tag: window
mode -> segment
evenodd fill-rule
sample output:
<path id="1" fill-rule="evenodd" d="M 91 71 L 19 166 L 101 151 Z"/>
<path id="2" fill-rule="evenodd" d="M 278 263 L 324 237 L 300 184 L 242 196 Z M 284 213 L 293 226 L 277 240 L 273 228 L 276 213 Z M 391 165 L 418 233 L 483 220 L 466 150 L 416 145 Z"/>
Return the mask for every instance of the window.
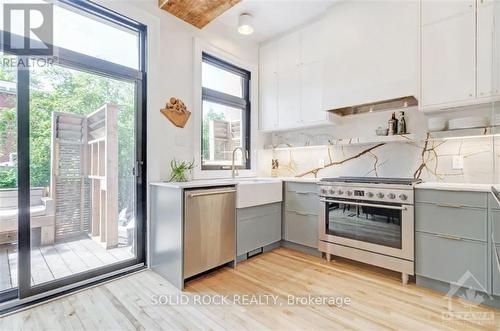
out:
<path id="1" fill-rule="evenodd" d="M 240 68 L 207 54 L 203 52 L 202 59 L 202 103 L 201 150 L 202 170 L 219 170 L 230 169 L 232 164 L 232 153 L 234 149 L 239 147 L 243 150 L 235 154 L 235 166 L 239 169 L 250 169 L 250 102 L 249 98 L 250 72 Z"/>

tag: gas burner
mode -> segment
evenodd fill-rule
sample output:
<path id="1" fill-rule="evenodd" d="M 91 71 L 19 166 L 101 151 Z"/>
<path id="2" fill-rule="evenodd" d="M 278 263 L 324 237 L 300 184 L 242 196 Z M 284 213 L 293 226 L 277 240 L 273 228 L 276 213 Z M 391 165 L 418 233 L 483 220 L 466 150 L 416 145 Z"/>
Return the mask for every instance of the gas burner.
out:
<path id="1" fill-rule="evenodd" d="M 321 179 L 321 182 L 328 183 L 348 183 L 371 184 L 375 184 L 396 185 L 413 185 L 423 182 L 419 179 L 409 178 L 401 178 L 379 177 L 356 177 L 340 176 L 342 177 L 325 178 Z"/>

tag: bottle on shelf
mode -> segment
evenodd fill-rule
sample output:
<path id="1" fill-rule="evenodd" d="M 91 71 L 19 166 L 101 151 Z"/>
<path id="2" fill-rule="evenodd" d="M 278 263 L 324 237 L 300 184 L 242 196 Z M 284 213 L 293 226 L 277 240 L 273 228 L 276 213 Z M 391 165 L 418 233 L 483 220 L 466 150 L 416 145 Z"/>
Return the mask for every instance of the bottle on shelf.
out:
<path id="1" fill-rule="evenodd" d="M 399 118 L 397 122 L 397 134 L 407 134 L 407 129 L 406 124 L 405 115 L 403 111 L 401 111 L 399 115 Z"/>
<path id="2" fill-rule="evenodd" d="M 398 121 L 396 118 L 396 117 L 395 113 L 392 113 L 392 117 L 391 118 L 388 122 L 388 135 L 394 135 L 397 133 Z"/>

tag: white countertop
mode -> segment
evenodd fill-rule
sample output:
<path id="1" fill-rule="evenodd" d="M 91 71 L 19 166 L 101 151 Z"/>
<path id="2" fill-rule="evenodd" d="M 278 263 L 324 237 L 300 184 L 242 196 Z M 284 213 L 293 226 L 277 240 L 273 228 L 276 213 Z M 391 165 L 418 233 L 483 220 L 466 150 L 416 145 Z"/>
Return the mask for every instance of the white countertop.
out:
<path id="1" fill-rule="evenodd" d="M 194 180 L 186 182 L 151 182 L 150 185 L 155 186 L 167 187 L 172 188 L 188 188 L 205 187 L 209 187 L 225 185 L 231 186 L 232 185 L 237 185 L 239 181 L 228 179 L 211 179 L 209 180 Z"/>
<path id="2" fill-rule="evenodd" d="M 153 186 L 158 186 L 174 188 L 184 188 L 207 187 L 225 185 L 237 185 L 241 183 L 246 183 L 271 182 L 280 181 L 293 182 L 314 183 L 318 183 L 320 180 L 320 178 L 307 177 L 296 178 L 298 177 L 250 177 L 246 178 L 242 178 L 228 179 L 223 178 L 219 179 L 194 180 L 187 182 L 154 182 L 148 183 Z"/>
<path id="3" fill-rule="evenodd" d="M 295 182 L 312 183 L 318 183 L 321 179 L 322 178 L 306 177 L 277 177 L 283 181 L 290 182 Z"/>
<path id="4" fill-rule="evenodd" d="M 453 183 L 431 182 L 425 182 L 416 185 L 415 188 L 418 189 L 430 189 L 439 190 L 462 191 L 486 192 L 490 192 L 492 186 L 500 190 L 500 185 L 496 184 L 482 184 L 460 183 Z"/>

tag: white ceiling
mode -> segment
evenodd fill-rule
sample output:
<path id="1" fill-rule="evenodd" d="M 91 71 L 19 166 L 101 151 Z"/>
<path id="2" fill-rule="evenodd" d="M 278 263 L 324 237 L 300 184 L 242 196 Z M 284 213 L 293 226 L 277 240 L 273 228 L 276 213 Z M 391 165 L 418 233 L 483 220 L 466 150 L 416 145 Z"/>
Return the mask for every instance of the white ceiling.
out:
<path id="1" fill-rule="evenodd" d="M 255 32 L 247 37 L 252 40 L 259 43 L 265 41 L 312 20 L 323 13 L 338 0 L 244 0 L 236 5 L 213 21 L 223 25 L 232 32 L 237 30 L 238 22 L 238 18 L 241 13 L 250 13 L 253 17 Z"/>

